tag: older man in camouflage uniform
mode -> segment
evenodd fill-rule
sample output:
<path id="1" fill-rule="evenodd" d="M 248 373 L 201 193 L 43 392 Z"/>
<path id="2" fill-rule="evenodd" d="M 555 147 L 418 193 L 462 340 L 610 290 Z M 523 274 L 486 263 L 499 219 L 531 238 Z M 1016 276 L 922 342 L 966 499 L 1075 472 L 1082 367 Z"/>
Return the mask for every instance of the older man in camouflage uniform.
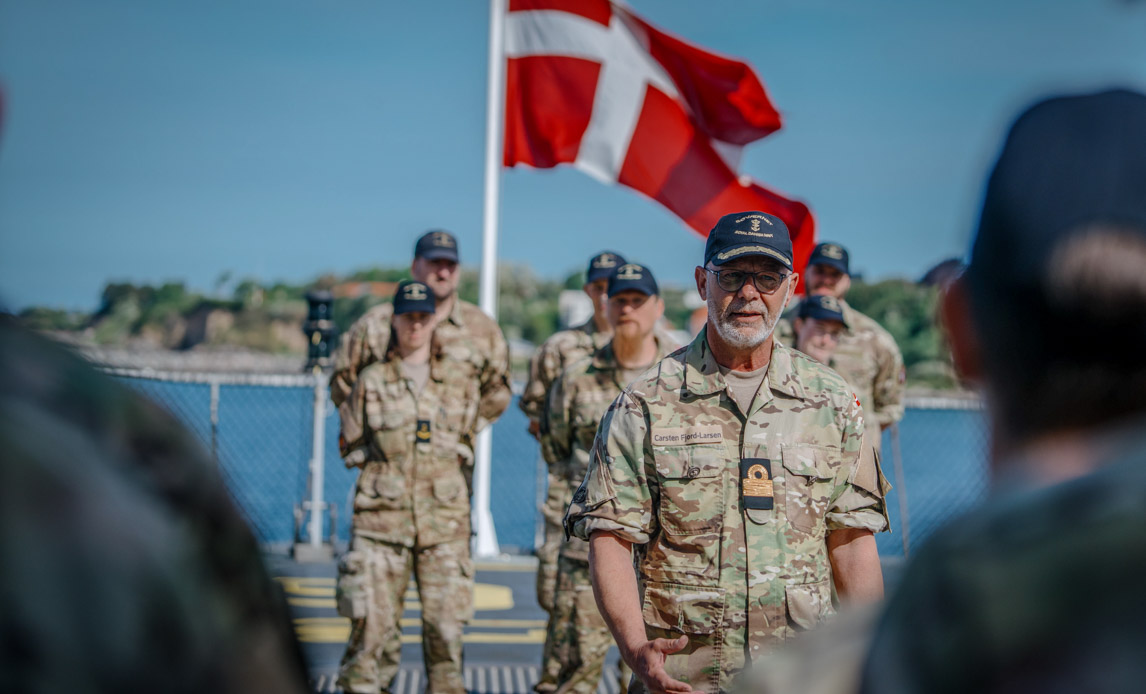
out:
<path id="1" fill-rule="evenodd" d="M 687 348 L 677 351 L 627 387 L 603 418 L 585 479 L 577 491 L 566 522 L 573 534 L 590 541 L 591 572 L 596 598 L 624 657 L 639 677 L 634 689 L 656 692 L 726 691 L 738 672 L 771 645 L 815 626 L 833 611 L 833 586 L 842 601 L 867 602 L 882 597 L 882 579 L 873 534 L 887 527 L 883 501 L 885 486 L 872 446 L 864 440 L 863 413 L 852 390 L 836 373 L 773 340 L 773 329 L 795 286 L 789 233 L 781 220 L 765 213 L 747 212 L 723 216 L 708 236 L 704 266 L 694 271 L 698 290 L 708 303 L 708 325 Z M 635 544 L 637 579 L 629 552 Z"/>
<path id="2" fill-rule="evenodd" d="M 530 433 L 539 437 L 540 422 L 551 385 L 557 380 L 565 368 L 593 354 L 611 339 L 612 329 L 607 317 L 607 277 L 626 261 L 616 253 L 604 251 L 589 260 L 583 290 L 592 302 L 593 315 L 581 325 L 555 333 L 542 343 L 530 362 L 530 374 L 518 404 L 529 418 Z M 573 488 L 562 471 L 551 469 L 548 474 L 547 497 L 541 510 L 545 523 L 544 540 L 536 552 L 539 562 L 536 584 L 538 604 L 552 617 L 554 593 L 557 580 L 557 556 L 563 534 L 561 521 L 571 499 Z M 552 656 L 553 645 L 547 638 L 543 651 L 543 663 L 555 665 L 543 668 L 540 679 L 535 688 L 539 693 L 555 690 L 559 670 Z"/>
<path id="3" fill-rule="evenodd" d="M 383 361 L 364 368 L 341 409 L 343 454 L 348 464 L 362 467 L 355 492 L 352 545 L 339 565 L 338 602 L 339 612 L 352 620 L 351 637 L 340 668 L 339 685 L 347 692 L 376 692 L 389 688 L 387 646 L 399 634 L 404 594 L 412 570 L 416 579 L 422 608 L 422 645 L 430 692 L 462 694 L 462 628 L 472 612 L 473 568 L 469 550 L 470 509 L 467 473 L 473 457 L 467 443 L 477 431 L 479 399 L 477 382 L 448 359 L 440 342 L 432 341 L 435 299 L 426 285 L 413 281 L 400 284 L 393 305 L 393 342 Z"/>
<path id="4" fill-rule="evenodd" d="M 879 450 L 882 430 L 903 418 L 904 367 L 901 353 L 893 337 L 873 319 L 851 307 L 844 298 L 851 285 L 848 251 L 837 243 L 817 244 L 807 263 L 805 282 L 809 296 L 830 296 L 839 301 L 847 328 L 840 336 L 831 365 L 854 389 L 862 404 L 872 444 Z M 787 344 L 795 344 L 795 337 L 789 314 L 777 327 L 777 337 Z"/>
<path id="5" fill-rule="evenodd" d="M 655 278 L 647 268 L 636 264 L 623 264 L 609 279 L 607 317 L 615 336 L 589 358 L 570 366 L 553 386 L 542 420 L 542 451 L 552 470 L 561 477 L 561 485 L 571 489 L 584 478 L 589 462 L 589 453 L 600 421 L 608 407 L 626 385 L 675 348 L 654 331 L 664 309 Z M 594 602 L 589 575 L 587 542 L 572 536 L 561 544 L 558 564 L 555 606 L 547 631 L 547 643 L 553 643 L 552 663 L 544 663 L 543 671 L 556 670 L 557 693 L 591 694 L 597 690 L 606 653 L 613 640 Z M 625 687 L 632 672 L 622 673 Z"/>

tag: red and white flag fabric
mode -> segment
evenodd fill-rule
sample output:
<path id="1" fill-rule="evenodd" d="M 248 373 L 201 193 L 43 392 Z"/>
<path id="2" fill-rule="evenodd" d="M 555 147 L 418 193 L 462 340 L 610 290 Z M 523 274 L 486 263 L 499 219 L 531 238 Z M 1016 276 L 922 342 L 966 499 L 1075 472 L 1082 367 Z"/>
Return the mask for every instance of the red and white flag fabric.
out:
<path id="1" fill-rule="evenodd" d="M 773 192 L 737 172 L 742 147 L 781 128 L 781 118 L 750 65 L 705 50 L 655 28 L 621 4 L 607 0 L 510 0 L 505 26 L 506 96 L 505 164 L 547 168 L 567 163 L 606 183 L 621 183 L 659 202 L 704 237 L 722 214 L 752 209 L 772 213 L 785 221 L 792 235 L 796 268 L 803 269 L 814 244 L 814 220 L 806 205 Z"/>

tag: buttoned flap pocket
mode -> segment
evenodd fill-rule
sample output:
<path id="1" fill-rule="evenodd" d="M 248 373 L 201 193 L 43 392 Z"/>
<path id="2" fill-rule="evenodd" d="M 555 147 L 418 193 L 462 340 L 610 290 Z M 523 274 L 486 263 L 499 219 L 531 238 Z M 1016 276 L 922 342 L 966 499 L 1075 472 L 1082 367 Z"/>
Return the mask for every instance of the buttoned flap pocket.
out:
<path id="1" fill-rule="evenodd" d="M 721 628 L 724 610 L 725 592 L 722 588 L 706 586 L 689 586 L 676 584 L 648 582 L 645 587 L 642 611 L 644 620 L 647 625 L 668 631 L 685 634 L 712 634 Z"/>
<path id="2" fill-rule="evenodd" d="M 677 535 L 692 535 L 716 531 L 721 527 L 723 515 L 723 484 L 726 450 L 723 444 L 697 444 L 684 446 L 653 448 L 660 487 L 659 522 L 666 533 Z"/>
<path id="3" fill-rule="evenodd" d="M 833 612 L 831 600 L 830 581 L 826 579 L 818 582 L 803 584 L 787 585 L 785 591 L 790 624 L 797 630 L 805 630 L 813 628 Z"/>
<path id="4" fill-rule="evenodd" d="M 465 502 L 468 497 L 468 492 L 463 478 L 458 475 L 447 475 L 433 479 L 433 493 L 436 500 L 444 505 L 451 506 L 456 506 Z"/>
<path id="5" fill-rule="evenodd" d="M 370 493 L 372 504 L 370 508 L 374 510 L 395 510 L 404 508 L 406 504 L 406 480 L 404 476 L 381 469 L 369 482 L 369 487 L 361 480 L 359 486 L 359 494 L 356 498 L 356 508 L 361 508 L 357 498 Z"/>
<path id="6" fill-rule="evenodd" d="M 822 524 L 833 490 L 833 482 L 840 458 L 838 450 L 825 447 L 800 444 L 782 448 L 782 461 L 784 469 L 784 500 L 785 514 L 790 524 L 801 531 L 812 533 Z"/>

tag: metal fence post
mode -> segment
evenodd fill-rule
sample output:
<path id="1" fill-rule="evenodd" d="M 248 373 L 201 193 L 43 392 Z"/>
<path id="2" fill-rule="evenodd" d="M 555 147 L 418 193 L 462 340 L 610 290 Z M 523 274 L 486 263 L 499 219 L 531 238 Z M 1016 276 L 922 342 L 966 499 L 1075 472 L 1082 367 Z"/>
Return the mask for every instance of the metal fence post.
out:
<path id="1" fill-rule="evenodd" d="M 893 460 L 893 467 L 901 520 L 901 524 L 904 558 L 908 558 L 910 535 L 910 520 L 904 470 L 903 469 L 898 423 L 891 423 L 891 436 Z"/>
<path id="2" fill-rule="evenodd" d="M 312 455 L 310 463 L 311 479 L 311 513 L 309 533 L 309 544 L 316 549 L 322 546 L 322 534 L 324 503 L 324 461 L 326 388 L 320 374 L 315 377 L 314 396 L 313 435 Z"/>
<path id="3" fill-rule="evenodd" d="M 211 454 L 212 458 L 217 465 L 219 465 L 218 444 L 219 410 L 220 388 L 219 380 L 210 380 L 210 418 L 211 440 Z"/>

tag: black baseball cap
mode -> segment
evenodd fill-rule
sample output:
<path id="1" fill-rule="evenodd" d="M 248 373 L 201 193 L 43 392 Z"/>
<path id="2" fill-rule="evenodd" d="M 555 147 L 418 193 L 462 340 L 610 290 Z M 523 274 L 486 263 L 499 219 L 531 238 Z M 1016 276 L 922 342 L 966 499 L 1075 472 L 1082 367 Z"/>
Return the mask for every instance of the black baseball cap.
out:
<path id="1" fill-rule="evenodd" d="M 747 211 L 723 216 L 708 234 L 703 262 L 719 266 L 736 258 L 754 255 L 769 257 L 792 269 L 792 246 L 789 231 L 784 222 L 774 215 L 756 211 Z"/>
<path id="2" fill-rule="evenodd" d="M 625 264 L 626 260 L 619 254 L 609 251 L 603 251 L 596 255 L 590 260 L 586 273 L 586 283 L 590 283 L 598 280 L 607 278 L 621 265 Z"/>
<path id="3" fill-rule="evenodd" d="M 440 259 L 447 259 L 455 262 L 459 261 L 456 238 L 451 234 L 443 230 L 432 230 L 422 235 L 415 244 L 414 258 L 424 258 L 429 260 Z"/>
<path id="4" fill-rule="evenodd" d="M 808 261 L 808 266 L 819 264 L 826 265 L 833 267 L 845 274 L 850 274 L 849 269 L 849 255 L 846 249 L 838 244 L 830 242 L 819 243 L 813 250 Z"/>
<path id="5" fill-rule="evenodd" d="M 648 296 L 654 296 L 659 295 L 659 289 L 656 281 L 650 270 L 641 265 L 633 263 L 627 263 L 618 267 L 609 277 L 607 296 L 611 298 L 618 293 L 631 290 L 640 292 Z"/>
<path id="6" fill-rule="evenodd" d="M 800 318 L 812 318 L 818 320 L 830 320 L 839 322 L 848 328 L 848 324 L 844 317 L 842 306 L 837 298 L 830 296 L 813 296 L 802 299 L 796 314 Z"/>
<path id="7" fill-rule="evenodd" d="M 1146 234 L 1146 94 L 1121 89 L 1043 100 L 1025 111 L 1013 124 L 987 184 L 980 221 L 967 272 L 969 284 L 998 291 L 1024 291 L 1040 287 L 1055 251 L 1066 241 L 1085 232 L 1088 225 L 1104 222 Z"/>
<path id="8" fill-rule="evenodd" d="M 407 280 L 400 283 L 397 287 L 393 301 L 393 315 L 399 315 L 404 313 L 419 312 L 434 313 L 436 306 L 436 300 L 431 290 L 423 283 L 411 280 Z"/>

